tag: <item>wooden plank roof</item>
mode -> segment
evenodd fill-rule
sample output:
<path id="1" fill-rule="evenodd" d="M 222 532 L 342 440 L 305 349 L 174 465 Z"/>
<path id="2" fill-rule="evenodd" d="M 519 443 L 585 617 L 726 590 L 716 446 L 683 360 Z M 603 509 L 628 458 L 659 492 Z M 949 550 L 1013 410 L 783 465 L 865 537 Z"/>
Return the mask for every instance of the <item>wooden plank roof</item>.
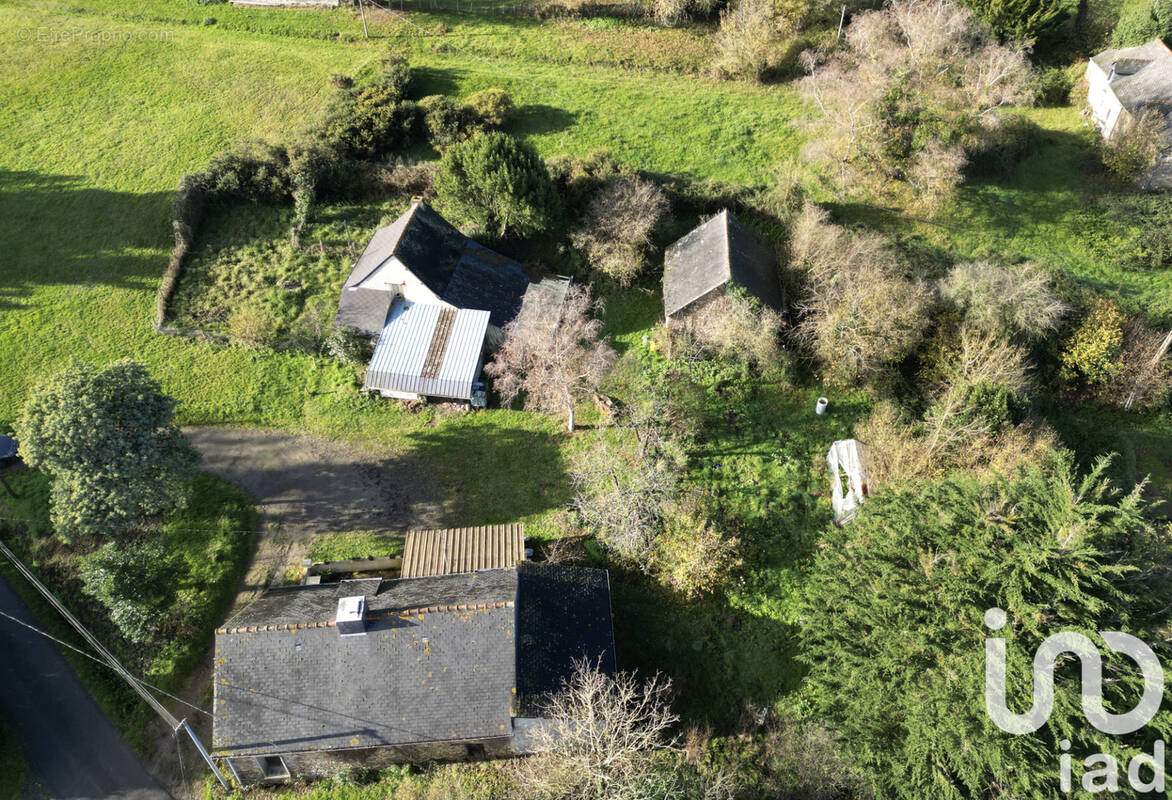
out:
<path id="1" fill-rule="evenodd" d="M 470 572 L 480 570 L 516 567 L 525 557 L 524 532 L 523 523 L 465 528 L 408 531 L 405 543 L 401 577 L 408 578 Z"/>

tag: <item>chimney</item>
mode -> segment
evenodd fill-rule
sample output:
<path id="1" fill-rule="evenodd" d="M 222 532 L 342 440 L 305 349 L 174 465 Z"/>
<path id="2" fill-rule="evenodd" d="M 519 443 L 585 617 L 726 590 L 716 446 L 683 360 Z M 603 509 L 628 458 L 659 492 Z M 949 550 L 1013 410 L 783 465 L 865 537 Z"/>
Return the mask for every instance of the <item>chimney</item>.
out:
<path id="1" fill-rule="evenodd" d="M 336 625 L 340 636 L 346 636 L 365 635 L 365 596 L 352 596 L 339 599 L 337 608 Z"/>

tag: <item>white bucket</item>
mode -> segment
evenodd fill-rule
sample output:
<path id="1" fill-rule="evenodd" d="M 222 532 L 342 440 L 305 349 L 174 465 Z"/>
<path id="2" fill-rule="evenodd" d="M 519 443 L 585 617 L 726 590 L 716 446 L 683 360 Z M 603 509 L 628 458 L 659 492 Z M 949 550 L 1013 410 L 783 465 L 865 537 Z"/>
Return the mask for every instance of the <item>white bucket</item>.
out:
<path id="1" fill-rule="evenodd" d="M 827 409 L 829 401 L 826 397 L 819 397 L 816 402 L 815 411 L 816 415 L 823 415 Z"/>

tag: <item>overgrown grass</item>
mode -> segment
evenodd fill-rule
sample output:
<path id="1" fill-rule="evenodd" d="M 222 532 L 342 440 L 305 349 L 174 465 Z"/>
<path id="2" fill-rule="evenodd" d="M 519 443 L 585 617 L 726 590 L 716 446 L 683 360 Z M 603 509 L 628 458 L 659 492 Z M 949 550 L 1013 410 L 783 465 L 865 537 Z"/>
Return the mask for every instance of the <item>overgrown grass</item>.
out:
<path id="1" fill-rule="evenodd" d="M 85 625 L 95 632 L 130 670 L 170 692 L 180 688 L 210 643 L 214 627 L 222 621 L 233 599 L 251 550 L 258 519 L 252 500 L 241 491 L 213 476 L 202 475 L 193 480 L 190 504 L 166 516 L 155 532 L 179 558 L 175 574 L 176 598 L 164 617 L 154 644 L 146 648 L 126 641 L 110 621 L 103 608 L 84 591 L 79 576 L 79 558 L 104 543 L 90 537 L 66 544 L 48 533 L 48 478 L 29 469 L 7 475 L 20 500 L 0 495 L 0 525 L 7 543 Z M 67 649 L 64 653 L 87 687 L 131 742 L 143 747 L 151 740 L 146 724 L 154 717 L 123 682 L 104 667 Z M 68 625 L 11 566 L 4 566 L 4 574 L 51 632 L 86 650 Z"/>
<path id="2" fill-rule="evenodd" d="M 323 562 L 378 557 L 394 557 L 402 554 L 405 540 L 400 536 L 368 531 L 352 531 L 342 533 L 324 534 L 315 538 L 308 551 L 307 557 L 316 562 Z"/>

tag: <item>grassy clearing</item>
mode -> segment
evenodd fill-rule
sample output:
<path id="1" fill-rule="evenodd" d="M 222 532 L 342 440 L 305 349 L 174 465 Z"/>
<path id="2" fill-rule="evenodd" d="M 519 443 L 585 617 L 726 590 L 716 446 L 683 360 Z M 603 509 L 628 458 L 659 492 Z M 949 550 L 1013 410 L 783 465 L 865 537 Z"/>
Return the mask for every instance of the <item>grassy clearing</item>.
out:
<path id="1" fill-rule="evenodd" d="M 48 479 L 41 473 L 24 469 L 6 476 L 21 499 L 0 496 L 0 515 L 10 521 L 4 524 L 7 543 L 55 592 L 83 623 L 100 636 L 131 671 L 171 692 L 180 687 L 210 643 L 214 627 L 221 622 L 230 605 L 252 549 L 252 537 L 259 521 L 254 504 L 243 492 L 212 476 L 201 475 L 194 480 L 190 505 L 167 516 L 151 535 L 159 535 L 180 560 L 175 575 L 177 594 L 162 623 L 155 643 L 147 649 L 124 640 L 102 610 L 83 590 L 78 574 L 78 558 L 104 543 L 94 538 L 66 544 L 48 534 Z M 144 745 L 151 740 L 146 723 L 154 717 L 129 689 L 101 665 L 68 650 L 64 653 L 104 709 L 134 744 Z M 51 632 L 78 646 L 83 646 L 66 622 L 14 571 L 6 565 L 4 574 Z"/>
<path id="2" fill-rule="evenodd" d="M 400 536 L 384 534 L 368 531 L 353 531 L 318 536 L 310 547 L 307 557 L 316 562 L 335 561 L 376 557 L 390 557 L 401 555 L 403 551 L 404 539 Z"/>
<path id="3" fill-rule="evenodd" d="M 838 206 L 838 212 L 846 219 L 863 222 L 901 239 L 928 264 L 948 264 L 966 260 L 987 259 L 1008 263 L 1034 261 L 1050 268 L 1086 290 L 1118 299 L 1126 308 L 1164 325 L 1172 325 L 1172 270 L 1136 270 L 1120 266 L 1121 243 L 1146 220 L 1120 212 L 1101 177 L 1092 173 L 1090 156 L 1095 136 L 1075 108 L 1033 110 L 1029 115 L 1047 131 L 1044 143 L 1021 163 L 1007 181 L 972 181 L 963 186 L 954 211 L 933 221 L 919 220 L 893 211 L 853 205 Z"/>

